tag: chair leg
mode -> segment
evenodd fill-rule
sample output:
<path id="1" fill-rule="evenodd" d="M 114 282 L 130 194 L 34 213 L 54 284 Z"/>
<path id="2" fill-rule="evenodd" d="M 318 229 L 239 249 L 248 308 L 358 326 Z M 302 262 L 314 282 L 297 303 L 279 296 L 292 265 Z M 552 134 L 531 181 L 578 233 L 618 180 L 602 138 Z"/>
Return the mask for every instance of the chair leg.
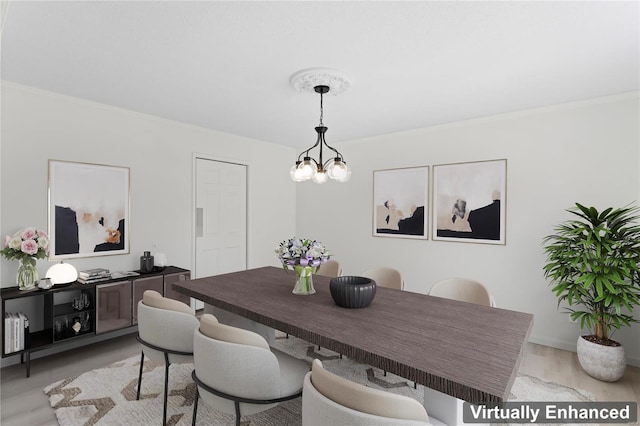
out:
<path id="1" fill-rule="evenodd" d="M 140 400 L 141 384 L 142 374 L 143 370 L 144 358 L 144 353 L 145 352 L 141 351 L 141 356 L 139 374 L 138 380 L 137 395 L 136 400 Z"/>
<path id="2" fill-rule="evenodd" d="M 192 420 L 192 426 L 195 426 L 196 424 L 196 420 L 198 405 L 199 394 L 197 384 L 196 386 L 196 393 L 194 402 L 194 406 Z"/>
<path id="3" fill-rule="evenodd" d="M 241 417 L 240 412 L 240 405 L 239 401 L 236 401 L 234 402 L 236 414 L 236 426 L 240 426 L 240 421 Z"/>
<path id="4" fill-rule="evenodd" d="M 168 393 L 168 385 L 169 369 L 170 363 L 169 365 L 168 353 L 164 352 L 165 360 L 165 367 L 164 394 L 163 417 L 163 425 L 166 425 L 167 421 L 167 415 Z"/>

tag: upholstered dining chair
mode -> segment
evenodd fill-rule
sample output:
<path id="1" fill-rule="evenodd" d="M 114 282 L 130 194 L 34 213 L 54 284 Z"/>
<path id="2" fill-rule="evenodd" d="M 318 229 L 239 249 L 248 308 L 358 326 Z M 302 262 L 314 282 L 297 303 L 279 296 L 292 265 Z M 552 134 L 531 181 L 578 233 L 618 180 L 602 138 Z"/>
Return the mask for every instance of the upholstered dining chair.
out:
<path id="1" fill-rule="evenodd" d="M 495 307 L 495 301 L 489 291 L 484 285 L 477 281 L 465 278 L 448 278 L 435 283 L 429 291 L 429 295 L 477 304 Z"/>
<path id="2" fill-rule="evenodd" d="M 312 366 L 312 371 L 305 376 L 303 389 L 302 404 L 302 426 L 309 426 L 348 425 L 352 426 L 411 425 L 443 424 L 430 418 L 424 406 L 415 399 L 405 396 L 371 388 L 340 377 L 326 370 L 318 359 L 314 359 Z"/>
<path id="3" fill-rule="evenodd" d="M 379 267 L 377 268 L 371 269 L 364 272 L 362 276 L 369 278 L 375 281 L 377 286 L 397 289 L 401 290 L 404 288 L 404 284 L 402 276 L 400 272 L 396 269 L 388 267 Z"/>
<path id="4" fill-rule="evenodd" d="M 193 362 L 193 335 L 199 324 L 194 311 L 185 303 L 163 297 L 160 293 L 152 290 L 146 290 L 143 294 L 143 298 L 138 303 L 137 309 L 138 317 L 138 334 L 137 339 L 142 346 L 138 384 L 136 399 L 140 400 L 140 396 L 144 359 L 146 355 L 150 360 L 165 364 L 164 389 L 163 424 L 166 424 L 167 416 L 167 405 L 169 370 L 170 364 Z"/>
<path id="5" fill-rule="evenodd" d="M 315 274 L 329 277 L 334 278 L 342 275 L 342 268 L 340 264 L 337 260 L 330 259 L 319 267 Z"/>
<path id="6" fill-rule="evenodd" d="M 194 334 L 194 369 L 192 377 L 197 386 L 196 397 L 194 404 L 192 425 L 196 424 L 198 400 L 202 399 L 208 406 L 236 416 L 236 425 L 240 425 L 241 415 L 251 415 L 271 408 L 282 402 L 301 396 L 303 380 L 310 367 L 305 362 L 269 347 L 265 339 L 257 333 L 219 323 L 214 315 L 204 314 L 201 318 L 199 327 Z"/>

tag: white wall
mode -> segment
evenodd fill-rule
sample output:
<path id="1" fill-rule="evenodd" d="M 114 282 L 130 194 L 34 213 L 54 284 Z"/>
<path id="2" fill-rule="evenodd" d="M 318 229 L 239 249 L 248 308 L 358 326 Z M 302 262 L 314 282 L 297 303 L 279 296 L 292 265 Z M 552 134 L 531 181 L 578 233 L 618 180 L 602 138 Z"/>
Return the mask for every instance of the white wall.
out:
<path id="1" fill-rule="evenodd" d="M 456 276 L 477 279 L 490 287 L 499 307 L 531 313 L 535 316 L 531 341 L 574 351 L 579 331 L 578 326 L 556 310 L 556 300 L 543 276 L 544 256 L 541 243 L 544 236 L 552 233 L 554 225 L 570 216 L 564 210 L 577 202 L 598 207 L 619 206 L 638 201 L 640 144 L 638 93 L 619 96 L 436 127 L 386 135 L 340 144 L 339 148 L 353 171 L 352 180 L 346 184 L 331 182 L 321 186 L 308 182 L 297 184 L 297 235 L 322 240 L 342 263 L 344 274 L 358 274 L 371 267 L 382 265 L 396 267 L 403 273 L 407 290 L 426 294 L 434 282 L 447 277 Z M 507 158 L 507 244 L 503 246 L 376 237 L 372 237 L 372 170 L 495 159 Z M 630 363 L 640 366 L 640 323 L 613 335 L 625 345 Z"/>
<path id="2" fill-rule="evenodd" d="M 194 152 L 249 163 L 248 267 L 276 264 L 273 248 L 284 238 L 295 234 L 321 239 L 343 263 L 344 274 L 358 274 L 372 266 L 386 264 L 402 270 L 409 291 L 426 293 L 435 281 L 450 276 L 468 276 L 489 285 L 500 307 L 533 313 L 536 317 L 531 341 L 573 350 L 580 329 L 556 309 L 556 301 L 542 275 L 543 255 L 540 240 L 569 215 L 563 211 L 577 201 L 596 206 L 624 205 L 640 198 L 640 143 L 638 93 L 382 136 L 340 144 L 340 148 L 354 172 L 349 184 L 328 183 L 321 186 L 307 182 L 295 185 L 287 178 L 292 159 L 298 154 L 293 149 L 187 125 L 9 83 L 3 81 L 0 162 L 0 234 L 12 233 L 26 226 L 47 227 L 47 159 L 56 159 L 131 167 L 131 254 L 81 259 L 70 262 L 79 268 L 137 269 L 142 250 L 165 251 L 171 265 L 192 268 L 191 219 L 192 156 Z M 507 206 L 507 244 L 503 246 L 372 237 L 372 170 L 499 158 L 508 159 Z M 614 337 L 625 344 L 630 363 L 640 366 L 640 324 L 617 333 Z M 17 262 L 0 260 L 0 286 L 14 286 Z M 40 259 L 37 267 L 42 276 L 51 263 Z"/>
<path id="3" fill-rule="evenodd" d="M 130 254 L 77 259 L 68 262 L 79 268 L 104 267 L 114 270 L 139 269 L 139 258 L 145 250 L 166 253 L 169 264 L 192 269 L 192 173 L 193 153 L 249 164 L 248 193 L 248 267 L 279 264 L 273 250 L 283 238 L 294 233 L 295 221 L 295 186 L 288 176 L 291 160 L 296 154 L 293 149 L 260 141 L 209 130 L 10 83 L 2 82 L 1 197 L 0 232 L 3 237 L 27 226 L 47 229 L 48 159 L 54 159 L 130 167 Z M 14 286 L 18 262 L 1 259 L 1 287 Z M 39 259 L 37 265 L 41 277 L 52 263 Z"/>

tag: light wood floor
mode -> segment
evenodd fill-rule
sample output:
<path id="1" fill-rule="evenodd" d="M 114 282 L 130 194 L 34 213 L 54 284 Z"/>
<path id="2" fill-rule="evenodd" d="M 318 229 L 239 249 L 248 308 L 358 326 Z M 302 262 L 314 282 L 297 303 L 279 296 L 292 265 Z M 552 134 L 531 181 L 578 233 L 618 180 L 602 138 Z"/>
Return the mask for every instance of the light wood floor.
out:
<path id="1" fill-rule="evenodd" d="M 95 369 L 139 353 L 139 347 L 134 333 L 110 340 L 32 361 L 30 378 L 26 379 L 24 366 L 17 365 L 4 368 L 0 371 L 1 391 L 1 406 L 0 425 L 5 426 L 25 426 L 58 425 L 54 413 L 42 389 L 48 384 Z M 623 378 L 615 383 L 605 383 L 591 378 L 582 371 L 574 353 L 529 343 L 519 372 L 574 388 L 591 392 L 598 401 L 636 401 L 640 403 L 640 368 L 628 367 Z"/>

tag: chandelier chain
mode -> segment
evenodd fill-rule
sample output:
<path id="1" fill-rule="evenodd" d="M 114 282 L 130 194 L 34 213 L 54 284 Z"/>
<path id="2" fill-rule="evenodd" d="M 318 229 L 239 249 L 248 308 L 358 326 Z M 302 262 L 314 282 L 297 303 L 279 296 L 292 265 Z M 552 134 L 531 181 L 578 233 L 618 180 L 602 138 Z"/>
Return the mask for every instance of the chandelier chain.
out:
<path id="1" fill-rule="evenodd" d="M 319 125 L 322 126 L 323 126 L 323 94 L 321 91 L 320 96 L 320 121 Z"/>

